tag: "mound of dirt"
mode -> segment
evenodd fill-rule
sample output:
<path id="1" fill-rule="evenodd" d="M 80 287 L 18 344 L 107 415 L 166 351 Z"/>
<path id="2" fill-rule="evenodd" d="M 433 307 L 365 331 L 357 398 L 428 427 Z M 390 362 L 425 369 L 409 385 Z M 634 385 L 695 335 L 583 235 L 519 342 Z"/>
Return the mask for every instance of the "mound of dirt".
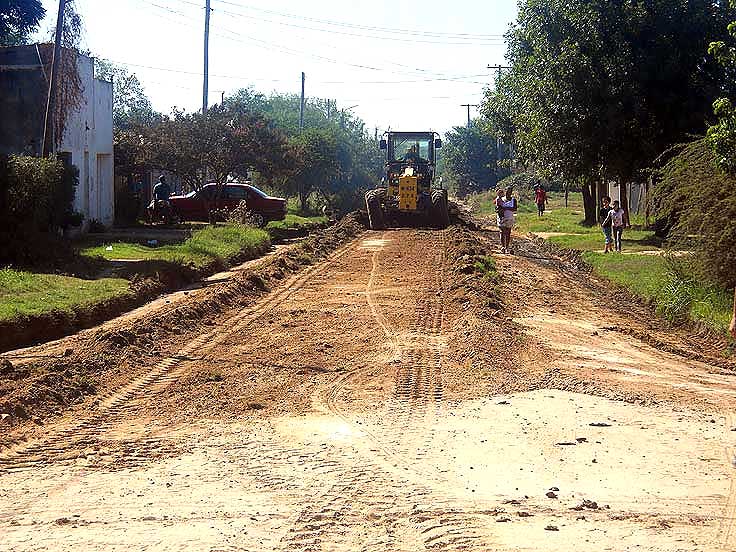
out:
<path id="1" fill-rule="evenodd" d="M 63 409 L 96 394 L 115 389 L 158 362 L 168 354 L 175 354 L 181 345 L 211 326 L 215 317 L 227 310 L 248 305 L 286 276 L 325 257 L 341 245 L 365 230 L 364 217 L 359 213 L 351 213 L 336 225 L 314 233 L 301 242 L 263 261 L 256 269 L 238 274 L 227 282 L 209 287 L 193 297 L 149 313 L 142 319 L 123 318 L 119 323 L 112 322 L 97 330 L 92 330 L 66 338 L 54 346 L 52 355 L 42 346 L 24 351 L 22 363 L 8 357 L 0 369 L 7 375 L 0 378 L 0 423 L 6 427 L 24 423 L 29 418 L 41 423 L 44 418 L 61 413 Z M 10 442 L 0 437 L 0 447 Z"/>

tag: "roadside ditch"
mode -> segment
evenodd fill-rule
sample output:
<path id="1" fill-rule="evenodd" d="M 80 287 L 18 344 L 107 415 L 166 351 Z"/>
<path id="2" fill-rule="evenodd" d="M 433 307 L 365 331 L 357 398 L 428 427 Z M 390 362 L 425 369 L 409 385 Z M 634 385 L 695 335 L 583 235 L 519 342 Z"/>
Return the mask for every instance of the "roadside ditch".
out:
<path id="1" fill-rule="evenodd" d="M 325 229 L 325 223 L 306 226 L 269 229 L 270 238 L 262 243 L 247 247 L 225 261 L 217 260 L 198 266 L 191 263 L 180 263 L 156 259 L 140 260 L 132 262 L 110 262 L 105 269 L 106 275 L 115 276 L 129 281 L 128 289 L 123 293 L 101 301 L 73 307 L 67 310 L 53 310 L 37 314 L 20 314 L 5 320 L 0 320 L 0 353 L 54 340 L 97 325 L 139 307 L 161 295 L 183 289 L 219 272 L 267 255 L 275 246 L 308 236 L 312 232 Z M 108 235 L 98 235 L 97 240 L 109 239 Z"/>

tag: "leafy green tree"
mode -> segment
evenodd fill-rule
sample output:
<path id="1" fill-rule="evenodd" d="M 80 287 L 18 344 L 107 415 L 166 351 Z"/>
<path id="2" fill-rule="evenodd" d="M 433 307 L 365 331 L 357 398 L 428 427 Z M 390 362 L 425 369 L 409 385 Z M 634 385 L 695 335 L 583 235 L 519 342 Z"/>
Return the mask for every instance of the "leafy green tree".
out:
<path id="1" fill-rule="evenodd" d="M 708 143 L 716 156 L 716 161 L 721 168 L 733 174 L 736 173 L 736 111 L 731 100 L 727 97 L 720 97 L 713 104 L 714 113 L 718 118 L 718 122 L 708 128 L 707 137 Z M 731 21 L 727 28 L 730 37 L 730 41 L 722 40 L 711 42 L 708 49 L 709 54 L 715 58 L 726 70 L 733 80 L 736 75 L 736 46 L 733 41 L 736 37 L 736 21 Z M 736 1 L 732 0 L 730 4 L 732 8 L 736 7 Z"/>
<path id="2" fill-rule="evenodd" d="M 297 163 L 292 181 L 299 199 L 302 212 L 307 210 L 307 202 L 312 192 L 325 186 L 325 184 L 339 175 L 340 167 L 338 160 L 338 145 L 334 136 L 325 130 L 315 129 L 310 129 L 291 139 Z"/>
<path id="3" fill-rule="evenodd" d="M 170 171 L 179 176 L 191 190 L 200 190 L 206 183 L 215 182 L 218 186 L 217 195 L 231 175 L 244 174 L 250 171 L 257 171 L 265 175 L 274 176 L 291 169 L 295 165 L 291 150 L 284 135 L 262 116 L 254 113 L 234 113 L 224 106 L 211 106 L 205 114 L 198 112 L 188 114 L 178 110 L 155 126 L 142 140 L 140 151 L 147 153 L 145 161 L 152 166 Z"/>
<path id="4" fill-rule="evenodd" d="M 27 43 L 28 37 L 38 26 L 41 21 L 44 17 L 46 12 L 42 4 L 41 0 L 4 0 L 0 5 L 0 46 L 10 46 L 19 45 Z"/>
<path id="5" fill-rule="evenodd" d="M 597 184 L 613 180 L 625 183 L 641 177 L 641 172 L 667 147 L 701 130 L 710 110 L 710 100 L 718 90 L 734 88 L 721 67 L 701 55 L 712 36 L 717 36 L 730 13 L 723 2 L 673 2 L 669 0 L 642 0 L 634 2 L 595 0 L 526 0 L 520 4 L 518 19 L 507 35 L 507 53 L 512 69 L 501 78 L 496 89 L 488 92 L 483 112 L 502 132 L 506 141 L 513 140 L 519 160 L 540 174 L 559 177 L 581 184 L 585 201 L 586 222 L 595 223 Z"/>
<path id="6" fill-rule="evenodd" d="M 482 129 L 479 124 L 475 123 L 468 127 L 456 127 L 445 135 L 445 140 L 443 147 L 444 172 L 455 185 L 454 191 L 458 196 L 463 197 L 470 193 L 487 190 L 495 186 L 499 180 L 507 175 L 508 171 L 499 167 L 497 140 L 494 135 Z"/>
<path id="7" fill-rule="evenodd" d="M 309 187 L 309 192 L 305 198 L 300 197 L 300 202 L 305 208 L 310 195 L 315 192 L 321 195 L 323 201 L 339 211 L 343 212 L 361 205 L 364 191 L 373 186 L 380 180 L 383 166 L 383 158 L 374 137 L 369 135 L 363 122 L 347 110 L 338 109 L 334 100 L 311 98 L 305 102 L 304 123 L 305 134 L 316 129 L 323 137 L 329 135 L 334 142 L 336 170 Z M 224 100 L 226 107 L 240 113 L 258 113 L 272 121 L 275 126 L 289 136 L 291 141 L 303 154 L 304 140 L 313 144 L 314 134 L 308 138 L 300 138 L 299 123 L 300 96 L 288 94 L 274 94 L 266 96 L 251 89 L 241 89 Z M 303 184 L 297 184 L 288 177 L 279 182 L 270 183 L 278 185 L 283 193 L 295 192 Z M 295 166 L 292 175 L 305 174 L 306 166 L 310 161 L 309 156 L 301 156 L 299 165 Z M 314 158 L 317 165 L 321 163 L 319 155 Z M 320 167 L 314 166 L 315 173 L 321 172 Z"/>

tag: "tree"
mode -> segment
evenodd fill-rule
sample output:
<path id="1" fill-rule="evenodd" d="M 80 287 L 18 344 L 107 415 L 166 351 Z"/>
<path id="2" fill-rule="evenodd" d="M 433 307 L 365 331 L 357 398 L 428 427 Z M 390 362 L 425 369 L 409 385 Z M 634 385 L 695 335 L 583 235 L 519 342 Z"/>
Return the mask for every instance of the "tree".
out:
<path id="1" fill-rule="evenodd" d="M 324 188 L 327 183 L 338 176 L 340 167 L 338 161 L 338 146 L 334 136 L 325 130 L 315 129 L 310 129 L 290 140 L 297 159 L 297 167 L 294 173 L 293 182 L 300 201 L 301 210 L 306 212 L 308 198 L 314 190 Z"/>
<path id="2" fill-rule="evenodd" d="M 716 161 L 720 168 L 732 174 L 736 174 L 736 110 L 728 97 L 721 97 L 713 102 L 714 113 L 719 119 L 717 123 L 709 127 L 707 133 L 708 143 L 716 156 Z M 732 79 L 736 76 L 736 47 L 731 39 L 728 43 L 724 40 L 710 42 L 708 51 L 726 70 Z M 732 21 L 727 28 L 730 38 L 736 38 L 736 21 Z M 731 0 L 731 8 L 736 7 L 736 1 Z"/>
<path id="3" fill-rule="evenodd" d="M 622 184 L 641 177 L 641 172 L 668 146 L 701 129 L 710 112 L 710 100 L 717 90 L 734 87 L 716 63 L 703 57 L 702 53 L 712 36 L 716 36 L 729 13 L 723 2 L 673 2 L 669 0 L 643 0 L 635 2 L 596 0 L 525 0 L 520 6 L 518 19 L 507 35 L 507 53 L 512 69 L 501 78 L 496 89 L 487 94 L 483 112 L 503 132 L 505 141 L 513 140 L 518 158 L 537 172 L 580 182 L 583 191 L 587 223 L 595 223 L 598 184 L 614 179 Z"/>
<path id="4" fill-rule="evenodd" d="M 189 114 L 177 111 L 154 127 L 143 139 L 142 151 L 150 152 L 146 160 L 154 167 L 167 170 L 179 176 L 190 189 L 198 190 L 211 181 L 218 185 L 217 196 L 230 176 L 254 170 L 267 175 L 276 175 L 294 166 L 286 139 L 270 122 L 260 115 L 252 113 L 234 113 L 225 107 L 214 105 L 205 113 L 197 112 Z"/>
<path id="5" fill-rule="evenodd" d="M 113 82 L 113 124 L 115 128 L 121 130 L 154 124 L 162 117 L 153 108 L 150 100 L 145 93 L 143 86 L 136 75 L 130 72 L 124 67 L 102 59 L 96 58 L 95 63 L 95 77 L 99 79 Z"/>
<path id="6" fill-rule="evenodd" d="M 498 168 L 498 156 L 497 139 L 492 133 L 484 131 L 476 121 L 469 127 L 456 127 L 445 135 L 445 140 L 443 151 L 444 167 L 445 171 L 456 184 L 455 193 L 461 197 L 471 193 L 487 190 L 495 186 L 500 179 L 507 175 L 508 171 Z"/>
<path id="7" fill-rule="evenodd" d="M 29 36 L 38 26 L 41 21 L 44 17 L 46 12 L 42 4 L 41 0 L 6 0 L 0 4 L 0 46 L 11 46 L 25 44 Z"/>
<path id="8" fill-rule="evenodd" d="M 362 205 L 365 190 L 376 185 L 380 179 L 383 167 L 383 159 L 376 140 L 366 132 L 365 123 L 348 110 L 338 109 L 335 100 L 312 98 L 306 101 L 304 119 L 306 132 L 317 130 L 324 136 L 330 136 L 334 142 L 336 159 L 336 168 L 329 178 L 323 178 L 309 187 L 306 197 L 300 197 L 300 202 L 305 208 L 310 194 L 317 192 L 322 196 L 322 200 L 338 211 L 344 212 Z M 292 175 L 305 174 L 313 169 L 318 174 L 321 169 L 318 165 L 310 169 L 305 164 L 309 164 L 312 158 L 317 165 L 322 163 L 320 155 L 313 158 L 304 154 L 305 141 L 311 142 L 315 136 L 305 138 L 300 135 L 299 126 L 300 97 L 296 95 L 274 94 L 266 96 L 251 89 L 242 89 L 226 99 L 225 104 L 227 108 L 240 113 L 258 113 L 272 121 L 274 125 L 288 136 L 300 155 L 300 164 L 292 170 Z M 286 177 L 279 185 L 282 193 L 290 193 L 305 185 L 304 181 L 298 183 Z"/>

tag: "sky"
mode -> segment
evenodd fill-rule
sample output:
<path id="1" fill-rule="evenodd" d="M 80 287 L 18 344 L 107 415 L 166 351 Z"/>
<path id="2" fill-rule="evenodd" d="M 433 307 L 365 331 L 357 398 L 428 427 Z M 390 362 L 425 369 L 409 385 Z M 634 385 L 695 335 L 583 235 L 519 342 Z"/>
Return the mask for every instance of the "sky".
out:
<path id="1" fill-rule="evenodd" d="M 302 70 L 306 75 L 306 96 L 336 99 L 338 107 L 350 110 L 365 121 L 368 129 L 431 130 L 442 132 L 467 122 L 467 109 L 460 104 L 479 104 L 495 73 L 486 66 L 504 63 L 503 35 L 516 16 L 516 0 L 376 0 L 366 1 L 314 0 L 306 3 L 292 0 L 211 0 L 209 103 L 218 103 L 222 97 L 248 85 L 260 92 L 300 93 Z M 90 50 L 92 55 L 124 65 L 138 76 L 155 108 L 168 114 L 174 106 L 191 112 L 202 107 L 204 0 L 73 0 L 85 26 L 82 47 Z M 43 0 L 48 13 L 38 36 L 48 38 L 55 18 L 59 0 Z"/>

